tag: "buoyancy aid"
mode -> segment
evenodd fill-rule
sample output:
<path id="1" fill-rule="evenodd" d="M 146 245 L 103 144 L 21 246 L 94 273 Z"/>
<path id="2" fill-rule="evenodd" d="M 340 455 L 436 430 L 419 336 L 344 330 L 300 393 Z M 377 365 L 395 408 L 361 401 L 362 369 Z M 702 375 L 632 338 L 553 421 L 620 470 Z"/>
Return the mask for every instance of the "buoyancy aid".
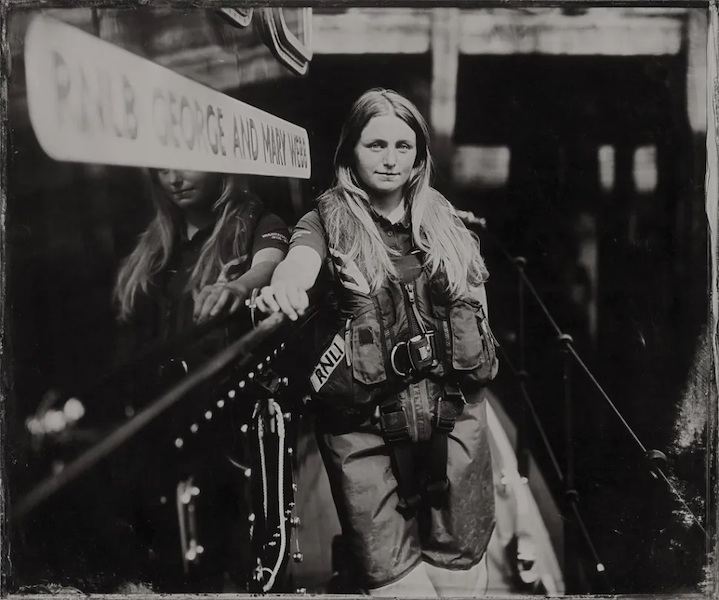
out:
<path id="1" fill-rule="evenodd" d="M 480 299 L 470 296 L 453 299 L 449 297 L 446 279 L 441 273 L 430 273 L 421 252 L 415 250 L 404 256 L 393 258 L 399 279 L 387 279 L 377 293 L 372 293 L 358 268 L 330 244 L 328 239 L 329 258 L 327 262 L 331 289 L 325 300 L 329 319 L 325 319 L 327 343 L 310 376 L 314 404 L 324 415 L 349 416 L 355 413 L 361 415 L 379 404 L 381 427 L 398 485 L 398 510 L 407 516 L 412 515 L 424 496 L 435 508 L 444 504 L 450 483 L 447 478 L 448 439 L 465 401 L 461 390 L 486 385 L 496 374 L 498 367 L 496 352 L 497 342 L 490 328 L 486 312 Z M 437 392 L 425 477 L 421 489 L 407 410 L 397 393 L 418 379 L 428 379 Z M 322 206 L 320 202 L 319 213 L 322 223 Z"/>
<path id="2" fill-rule="evenodd" d="M 355 270 L 342 262 L 347 259 L 331 247 L 330 278 L 334 283 L 331 315 L 325 321 L 327 328 L 323 350 L 310 375 L 314 401 L 328 410 L 346 409 L 378 402 L 382 397 L 402 389 L 416 379 L 429 378 L 440 383 L 449 382 L 465 390 L 486 385 L 496 375 L 498 364 L 496 352 L 497 342 L 492 332 L 483 306 L 479 299 L 468 296 L 453 300 L 448 297 L 446 284 L 441 274 L 430 275 L 419 251 L 398 259 L 416 263 L 401 270 L 416 274 L 412 280 L 399 281 L 388 278 L 376 294 L 362 289 L 348 274 Z"/>

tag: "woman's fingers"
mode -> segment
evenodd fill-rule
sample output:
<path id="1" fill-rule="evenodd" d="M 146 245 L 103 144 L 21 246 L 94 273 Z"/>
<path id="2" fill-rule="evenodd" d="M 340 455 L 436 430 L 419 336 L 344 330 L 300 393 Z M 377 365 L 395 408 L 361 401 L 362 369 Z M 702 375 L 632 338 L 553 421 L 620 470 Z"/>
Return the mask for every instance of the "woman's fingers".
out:
<path id="1" fill-rule="evenodd" d="M 288 289 L 286 285 L 273 285 L 274 297 L 281 311 L 285 314 L 292 320 L 297 320 L 298 315 L 288 296 Z"/>
<path id="2" fill-rule="evenodd" d="M 298 316 L 304 312 L 308 305 L 308 301 L 306 293 L 295 286 L 294 287 L 281 284 L 264 287 L 257 298 L 257 308 L 263 312 L 276 312 L 280 311 L 287 315 L 291 320 L 297 320 Z"/>
<path id="3" fill-rule="evenodd" d="M 296 310 L 298 314 L 302 315 L 308 306 L 309 302 L 306 292 L 298 288 L 289 288 L 287 291 L 287 298 L 290 305 Z"/>
<path id="4" fill-rule="evenodd" d="M 235 283 L 221 284 L 220 283 L 206 286 L 196 295 L 194 308 L 193 317 L 196 322 L 201 322 L 215 316 L 225 309 L 230 313 L 237 311 L 243 303 L 248 293 L 244 287 Z"/>
<path id="5" fill-rule="evenodd" d="M 222 285 L 214 284 L 216 285 L 205 286 L 197 295 L 195 299 L 193 317 L 196 322 L 202 322 L 219 313 L 227 303 L 231 296 L 231 291 Z"/>
<path id="6" fill-rule="evenodd" d="M 274 297 L 274 292 L 271 286 L 263 287 L 255 300 L 257 309 L 265 313 L 270 313 L 279 312 L 280 308 Z"/>
<path id="7" fill-rule="evenodd" d="M 236 312 L 240 307 L 243 303 L 244 299 L 239 297 L 240 296 L 235 295 L 232 303 L 230 307 L 229 312 L 232 314 Z"/>
<path id="8" fill-rule="evenodd" d="M 213 305 L 212 303 L 208 303 L 209 309 L 209 316 L 212 317 L 216 315 L 225 307 L 232 296 L 232 294 L 228 288 L 224 288 L 220 293 Z"/>
<path id="9" fill-rule="evenodd" d="M 200 316 L 202 312 L 203 307 L 208 298 L 212 295 L 213 291 L 213 286 L 205 286 L 194 296 L 193 319 L 194 321 L 198 321 Z"/>

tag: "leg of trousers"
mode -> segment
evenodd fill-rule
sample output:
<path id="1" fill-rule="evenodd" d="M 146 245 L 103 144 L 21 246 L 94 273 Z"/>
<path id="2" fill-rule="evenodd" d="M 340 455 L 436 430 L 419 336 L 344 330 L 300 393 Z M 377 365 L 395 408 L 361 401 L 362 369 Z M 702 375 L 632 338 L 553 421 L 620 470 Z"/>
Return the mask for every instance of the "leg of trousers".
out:
<path id="1" fill-rule="evenodd" d="M 488 563 L 486 553 L 481 561 L 470 569 L 458 571 L 438 567 L 425 563 L 425 570 L 436 592 L 438 597 L 480 597 L 486 595 L 488 584 Z"/>
<path id="2" fill-rule="evenodd" d="M 368 590 L 369 596 L 389 598 L 401 597 L 414 598 L 436 598 L 437 594 L 433 585 L 427 573 L 426 564 L 422 562 L 398 580 L 386 585 Z"/>

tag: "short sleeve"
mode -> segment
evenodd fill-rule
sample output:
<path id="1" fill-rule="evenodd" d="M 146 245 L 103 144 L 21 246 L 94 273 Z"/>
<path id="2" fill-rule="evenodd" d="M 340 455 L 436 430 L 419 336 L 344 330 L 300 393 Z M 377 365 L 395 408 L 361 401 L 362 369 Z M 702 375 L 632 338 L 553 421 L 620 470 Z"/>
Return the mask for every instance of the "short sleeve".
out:
<path id="1" fill-rule="evenodd" d="M 314 209 L 301 218 L 294 229 L 290 242 L 290 249 L 301 246 L 306 246 L 310 247 L 316 251 L 324 262 L 327 255 L 327 251 L 326 232 L 322 223 L 317 209 Z"/>
<path id="2" fill-rule="evenodd" d="M 257 223 L 253 237 L 252 254 L 253 258 L 260 250 L 274 248 L 280 250 L 286 254 L 289 246 L 289 232 L 287 227 L 283 221 L 276 215 L 272 213 L 267 213 L 261 217 Z"/>

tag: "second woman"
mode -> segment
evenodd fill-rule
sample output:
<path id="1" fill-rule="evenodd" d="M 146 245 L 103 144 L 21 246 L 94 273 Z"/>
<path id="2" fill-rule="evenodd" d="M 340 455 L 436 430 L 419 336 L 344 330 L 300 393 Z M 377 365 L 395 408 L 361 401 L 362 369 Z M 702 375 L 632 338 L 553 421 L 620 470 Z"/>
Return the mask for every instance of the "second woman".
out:
<path id="1" fill-rule="evenodd" d="M 172 340 L 213 316 L 237 310 L 252 289 L 268 284 L 274 268 L 287 253 L 288 229 L 278 217 L 265 209 L 262 202 L 243 187 L 241 178 L 235 175 L 177 170 L 151 171 L 155 215 L 119 271 L 115 289 L 120 315 L 131 335 L 130 352 L 136 352 L 149 344 Z M 144 459 L 140 479 L 128 493 L 134 526 L 141 544 L 143 576 L 159 591 L 223 591 L 228 573 L 242 589 L 251 569 L 247 517 L 249 508 L 246 496 L 244 471 L 245 453 L 227 415 L 216 419 L 192 437 L 192 447 L 177 448 L 174 443 L 180 427 L 189 427 L 186 415 L 173 413 L 148 431 L 150 453 Z M 241 332 L 216 327 L 189 351 L 179 349 L 164 360 L 159 371 L 155 369 L 136 381 L 134 397 L 145 402 L 209 359 Z M 193 414 L 212 397 L 213 390 L 206 387 L 194 392 L 192 400 L 182 402 Z"/>

